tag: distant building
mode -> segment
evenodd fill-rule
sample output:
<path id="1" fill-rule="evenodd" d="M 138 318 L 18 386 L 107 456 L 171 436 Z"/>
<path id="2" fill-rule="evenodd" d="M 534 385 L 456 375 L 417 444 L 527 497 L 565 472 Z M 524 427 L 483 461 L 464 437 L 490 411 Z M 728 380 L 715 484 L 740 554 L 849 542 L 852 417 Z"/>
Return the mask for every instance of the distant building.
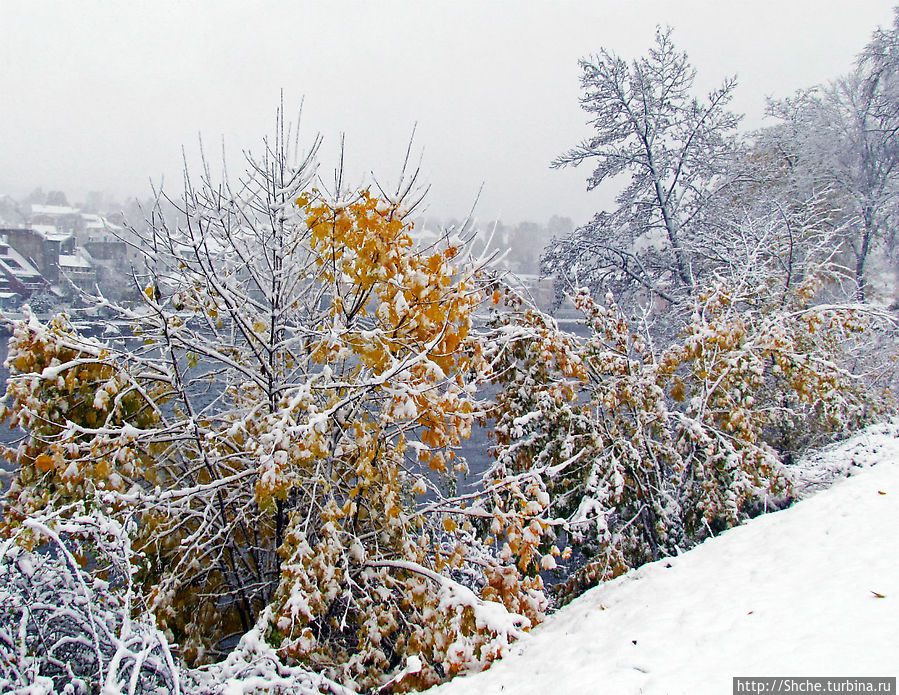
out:
<path id="1" fill-rule="evenodd" d="M 60 254 L 59 259 L 59 274 L 81 290 L 93 291 L 97 282 L 97 272 L 89 253 L 77 246 L 72 254 Z"/>
<path id="2" fill-rule="evenodd" d="M 4 229 L 0 231 L 6 237 L 8 244 L 35 266 L 50 284 L 55 284 L 59 282 L 59 259 L 61 255 L 71 254 L 75 253 L 75 237 L 71 232 L 59 231 L 54 225 L 32 225 L 31 229 Z"/>
<path id="3" fill-rule="evenodd" d="M 2 291 L 0 294 L 0 311 L 8 312 L 18 310 L 21 306 L 23 299 L 18 293 L 7 291 Z"/>
<path id="4" fill-rule="evenodd" d="M 77 236 L 84 230 L 84 220 L 79 209 L 67 206 L 55 205 L 42 205 L 32 204 L 28 221 L 31 225 L 50 226 L 54 227 L 60 232 L 66 232 Z"/>
<path id="5" fill-rule="evenodd" d="M 511 283 L 512 285 L 532 298 L 539 308 L 548 310 L 552 307 L 555 300 L 555 292 L 554 281 L 552 277 L 546 277 L 533 274 L 519 274 L 514 276 L 507 276 L 506 281 Z"/>
<path id="6" fill-rule="evenodd" d="M 96 214 L 82 213 L 81 216 L 83 228 L 83 240 L 85 243 L 92 242 L 112 242 L 116 241 L 123 231 L 122 227 L 111 222 L 108 218 Z"/>
<path id="7" fill-rule="evenodd" d="M 14 293 L 25 299 L 48 286 L 48 283 L 34 265 L 9 244 L 5 236 L 0 238 L 0 293 Z"/>
<path id="8" fill-rule="evenodd" d="M 114 215 L 115 222 L 102 215 L 84 212 L 67 204 L 63 195 L 54 199 L 55 204 L 33 204 L 20 207 L 9 196 L 0 196 L 0 309 L 29 299 L 34 292 L 47 287 L 60 301 L 70 294 L 73 288 L 94 292 L 98 284 L 108 296 L 118 296 L 127 284 L 132 262 L 130 257 L 131 247 L 119 238 L 127 232 Z"/>
<path id="9" fill-rule="evenodd" d="M 94 261 L 109 261 L 121 264 L 125 264 L 127 260 L 127 246 L 125 242 L 116 240 L 103 240 L 101 241 L 89 241 L 84 243 L 83 246 L 88 252 Z"/>

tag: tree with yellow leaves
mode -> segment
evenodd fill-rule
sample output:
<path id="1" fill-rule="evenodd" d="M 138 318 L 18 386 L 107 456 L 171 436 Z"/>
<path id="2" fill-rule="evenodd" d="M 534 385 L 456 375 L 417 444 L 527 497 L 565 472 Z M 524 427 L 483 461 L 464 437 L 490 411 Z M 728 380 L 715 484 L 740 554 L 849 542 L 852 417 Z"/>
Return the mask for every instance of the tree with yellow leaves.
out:
<path id="1" fill-rule="evenodd" d="M 301 665 L 354 688 L 421 689 L 465 670 L 482 668 L 525 628 L 541 619 L 547 602 L 525 546 L 517 556 L 499 552 L 495 538 L 477 533 L 485 512 L 482 491 L 453 498 L 448 492 L 466 465 L 455 454 L 480 408 L 475 391 L 491 369 L 473 319 L 486 291 L 482 263 L 467 257 L 466 240 L 449 236 L 424 250 L 415 246 L 409 214 L 415 205 L 415 188 L 405 179 L 392 197 L 361 190 L 324 193 L 312 187 L 318 141 L 296 158 L 282 120 L 260 159 L 249 156 L 247 174 L 239 185 L 212 181 L 206 167 L 199 186 L 188 177 L 175 220 L 154 210 L 139 248 L 146 268 L 133 276 L 142 302 L 131 309 L 98 299 L 109 313 L 131 324 L 129 336 L 117 341 L 86 339 L 62 317 L 48 324 L 20 324 L 9 349 L 12 371 L 6 400 L 11 421 L 27 430 L 26 442 L 6 455 L 19 467 L 3 513 L 6 535 L 14 535 L 28 518 L 81 501 L 121 521 L 135 550 L 134 575 L 142 603 L 189 664 L 220 660 L 243 635 L 261 636 L 284 662 Z M 536 515 L 516 508 L 510 516 Z"/>

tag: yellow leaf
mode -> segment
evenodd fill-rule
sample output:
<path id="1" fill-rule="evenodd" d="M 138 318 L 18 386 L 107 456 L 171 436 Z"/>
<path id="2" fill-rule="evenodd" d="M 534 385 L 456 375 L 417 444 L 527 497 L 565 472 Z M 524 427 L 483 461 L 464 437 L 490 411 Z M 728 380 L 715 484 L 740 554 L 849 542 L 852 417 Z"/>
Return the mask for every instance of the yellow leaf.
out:
<path id="1" fill-rule="evenodd" d="M 39 470 L 43 472 L 47 472 L 51 470 L 55 467 L 54 462 L 52 457 L 46 454 L 42 454 L 35 459 L 35 465 Z"/>

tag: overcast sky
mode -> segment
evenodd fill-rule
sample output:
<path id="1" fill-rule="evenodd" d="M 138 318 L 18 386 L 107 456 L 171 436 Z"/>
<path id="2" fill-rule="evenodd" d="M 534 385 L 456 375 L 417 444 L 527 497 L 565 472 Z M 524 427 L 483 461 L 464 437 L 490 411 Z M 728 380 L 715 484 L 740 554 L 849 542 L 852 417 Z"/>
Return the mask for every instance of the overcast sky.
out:
<path id="1" fill-rule="evenodd" d="M 893 0 L 618 0 L 516 2 L 398 0 L 332 1 L 54 2 L 1 0 L 0 11 L 0 192 L 19 197 L 36 188 L 65 191 L 74 203 L 90 190 L 107 190 L 120 198 L 149 195 L 149 181 L 165 177 L 167 189 L 178 189 L 182 145 L 194 152 L 199 132 L 212 150 L 225 138 L 232 170 L 242 148 L 255 147 L 271 128 L 281 88 L 290 107 L 304 99 L 303 128 L 309 143 L 318 131 L 325 137 L 322 166 L 330 172 L 341 133 L 346 135 L 348 168 L 356 179 L 369 170 L 385 181 L 395 181 L 413 125 L 417 123 L 415 152 L 422 155 L 424 178 L 430 184 L 429 213 L 441 217 L 464 217 L 484 183 L 476 214 L 481 219 L 544 221 L 555 213 L 584 223 L 608 196 L 585 192 L 586 167 L 558 172 L 547 167 L 552 159 L 590 133 L 579 105 L 578 59 L 605 47 L 629 59 L 643 54 L 652 41 L 656 24 L 673 25 L 675 43 L 691 55 L 703 92 L 734 72 L 740 81 L 733 109 L 747 114 L 746 127 L 760 124 L 766 96 L 783 96 L 844 73 L 877 26 L 891 23 Z"/>

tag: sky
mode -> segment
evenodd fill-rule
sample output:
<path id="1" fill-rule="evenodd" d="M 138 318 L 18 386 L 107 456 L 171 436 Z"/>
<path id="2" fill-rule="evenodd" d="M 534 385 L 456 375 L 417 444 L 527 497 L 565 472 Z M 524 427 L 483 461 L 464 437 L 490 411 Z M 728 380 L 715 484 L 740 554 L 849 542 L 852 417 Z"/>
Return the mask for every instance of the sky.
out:
<path id="1" fill-rule="evenodd" d="M 474 206 L 478 219 L 546 221 L 551 215 L 568 216 L 580 225 L 611 201 L 610 190 L 585 191 L 590 166 L 552 171 L 549 161 L 591 134 L 579 104 L 579 59 L 606 48 L 630 60 L 643 54 L 652 42 L 656 25 L 672 25 L 676 45 L 687 52 L 698 71 L 697 93 L 704 93 L 733 73 L 740 80 L 732 110 L 745 114 L 746 129 L 762 124 L 766 96 L 782 97 L 845 73 L 876 27 L 891 24 L 893 0 L 542 0 L 410 0 L 256 1 L 252 0 L 23 2 L 0 1 L 0 192 L 20 197 L 37 188 L 65 191 L 72 204 L 94 189 L 120 198 L 149 196 L 151 180 L 176 193 L 182 184 L 182 146 L 193 167 L 201 133 L 207 151 L 219 155 L 223 142 L 231 171 L 239 167 L 243 149 L 256 150 L 272 127 L 282 91 L 288 116 L 302 110 L 301 140 L 310 143 L 319 132 L 324 139 L 320 160 L 325 174 L 334 170 L 342 136 L 349 179 L 361 183 L 373 173 L 383 183 L 395 185 L 413 129 L 413 155 L 421 164 L 420 180 L 430 186 L 426 213 L 442 219 L 465 217 Z"/>

